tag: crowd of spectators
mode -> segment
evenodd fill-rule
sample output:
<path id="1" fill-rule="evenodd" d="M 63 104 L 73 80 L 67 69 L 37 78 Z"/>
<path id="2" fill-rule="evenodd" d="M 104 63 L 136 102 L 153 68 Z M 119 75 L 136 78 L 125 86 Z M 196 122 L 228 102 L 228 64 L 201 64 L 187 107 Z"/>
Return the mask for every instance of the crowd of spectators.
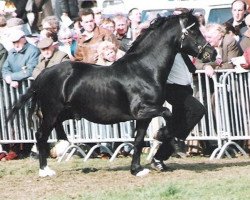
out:
<path id="1" fill-rule="evenodd" d="M 124 55 L 141 32 L 149 26 L 150 22 L 141 22 L 141 11 L 137 8 L 131 9 L 126 16 L 118 13 L 113 16 L 105 19 L 100 8 L 92 7 L 82 7 L 77 0 L 56 0 L 54 7 L 51 1 L 33 1 L 34 2 L 30 10 L 30 5 L 23 3 L 28 1 L 12 1 L 13 10 L 6 12 L 1 10 L 0 17 L 0 75 L 8 85 L 14 88 L 18 88 L 18 82 L 29 77 L 35 78 L 46 68 L 67 60 L 84 62 L 108 66 Z M 216 48 L 218 55 L 215 63 L 203 64 L 196 60 L 194 63 L 198 69 L 204 69 L 207 75 L 211 77 L 215 73 L 213 69 L 226 69 L 235 67 L 231 60 L 234 57 L 242 56 L 244 51 L 246 51 L 250 44 L 249 40 L 250 36 L 249 28 L 250 26 L 250 18 L 247 14 L 247 4 L 242 0 L 237 0 L 232 3 L 232 19 L 230 19 L 224 24 L 205 24 L 204 16 L 200 13 L 195 13 L 201 25 L 202 32 L 209 43 Z"/>

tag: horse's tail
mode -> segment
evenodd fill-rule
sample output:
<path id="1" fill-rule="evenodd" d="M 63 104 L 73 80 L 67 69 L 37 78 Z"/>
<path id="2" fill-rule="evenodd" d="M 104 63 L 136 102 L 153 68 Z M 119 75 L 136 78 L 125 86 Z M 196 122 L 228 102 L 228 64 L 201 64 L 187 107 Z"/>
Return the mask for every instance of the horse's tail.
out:
<path id="1" fill-rule="evenodd" d="M 36 99 L 36 93 L 34 89 L 33 84 L 32 84 L 25 94 L 22 95 L 14 104 L 7 117 L 7 121 L 6 119 L 7 123 L 8 121 L 13 122 L 15 116 L 22 107 L 32 98 L 32 105 L 29 112 L 29 117 L 33 108 L 33 113 L 34 111 L 37 100 Z"/>

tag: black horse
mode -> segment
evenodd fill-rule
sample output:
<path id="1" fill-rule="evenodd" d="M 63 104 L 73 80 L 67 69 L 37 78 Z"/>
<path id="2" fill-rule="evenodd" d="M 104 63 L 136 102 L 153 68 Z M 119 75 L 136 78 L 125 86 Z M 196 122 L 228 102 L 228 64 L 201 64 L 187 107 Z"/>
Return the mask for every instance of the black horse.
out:
<path id="1" fill-rule="evenodd" d="M 92 122 L 104 124 L 110 124 L 132 120 L 136 120 L 136 133 L 134 145 L 134 153 L 131 165 L 131 174 L 139 176 L 147 174 L 149 170 L 142 167 L 140 163 L 141 152 L 147 128 L 152 118 L 158 116 L 162 116 L 166 119 L 171 116 L 170 110 L 162 106 L 165 100 L 164 90 L 166 81 L 177 52 L 188 54 L 197 57 L 205 62 L 215 60 L 216 52 L 214 48 L 207 44 L 199 29 L 199 24 L 195 16 L 190 12 L 176 16 L 172 16 L 165 18 L 158 18 L 136 40 L 125 56 L 120 59 L 110 66 L 102 66 L 78 62 L 64 62 L 45 70 L 40 74 L 27 91 L 12 108 L 8 118 L 13 120 L 14 116 L 22 106 L 32 98 L 32 105 L 31 111 L 33 114 L 36 104 L 41 109 L 43 116 L 41 123 L 36 135 L 40 166 L 39 176 L 50 176 L 56 173 L 47 166 L 47 154 L 48 148 L 47 141 L 51 131 L 55 128 L 57 132 L 63 132 L 62 122 L 69 119 L 77 119 L 84 118 Z"/>

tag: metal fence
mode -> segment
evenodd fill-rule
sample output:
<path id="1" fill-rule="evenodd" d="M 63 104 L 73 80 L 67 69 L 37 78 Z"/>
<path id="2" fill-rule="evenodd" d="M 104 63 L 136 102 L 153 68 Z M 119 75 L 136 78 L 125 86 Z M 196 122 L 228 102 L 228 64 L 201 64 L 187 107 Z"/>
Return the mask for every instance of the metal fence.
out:
<path id="1" fill-rule="evenodd" d="M 229 157 L 231 157 L 227 150 L 229 146 L 233 145 L 246 156 L 245 151 L 234 141 L 239 140 L 250 140 L 250 72 L 238 74 L 233 70 L 228 70 L 218 71 L 212 79 L 205 76 L 204 71 L 198 70 L 194 79 L 193 87 L 195 96 L 207 109 L 207 113 L 200 122 L 188 136 L 187 140 L 199 140 L 216 141 L 217 147 L 212 153 L 210 158 L 221 158 L 224 153 Z M 64 122 L 63 125 L 71 145 L 60 159 L 63 159 L 67 152 L 68 154 L 67 160 L 77 150 L 84 156 L 86 161 L 89 158 L 95 149 L 101 147 L 104 142 L 119 142 L 121 143 L 115 151 L 111 152 L 107 149 L 112 156 L 110 160 L 114 159 L 121 148 L 126 145 L 133 146 L 135 123 L 132 121 L 110 125 L 103 125 L 92 123 L 84 119 L 79 120 L 69 120 Z M 8 111 L 13 103 L 25 92 L 31 83 L 31 80 L 21 81 L 19 89 L 14 89 L 8 86 L 4 81 L 0 80 L 0 152 L 2 144 L 15 143 L 36 143 L 34 134 L 38 123 L 34 118 L 34 130 L 29 129 L 27 121 L 28 109 L 29 104 L 20 110 L 12 126 L 6 123 L 6 118 Z M 153 142 L 153 135 L 165 122 L 160 118 L 154 118 L 149 127 L 145 141 Z M 96 144 L 86 154 L 79 146 L 88 143 Z M 53 131 L 48 142 L 57 142 L 55 131 Z"/>

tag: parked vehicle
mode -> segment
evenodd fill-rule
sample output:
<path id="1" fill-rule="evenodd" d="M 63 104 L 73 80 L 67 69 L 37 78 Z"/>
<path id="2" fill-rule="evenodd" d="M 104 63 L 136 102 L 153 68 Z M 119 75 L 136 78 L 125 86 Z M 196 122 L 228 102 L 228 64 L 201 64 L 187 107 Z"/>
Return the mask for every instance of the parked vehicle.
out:
<path id="1" fill-rule="evenodd" d="M 233 2 L 228 0 L 214 1 L 205 1 L 205 2 L 201 0 L 191 0 L 189 1 L 170 1 L 166 3 L 165 7 L 152 8 L 144 9 L 142 11 L 142 15 L 143 21 L 150 20 L 156 17 L 157 15 L 158 14 L 162 16 L 167 16 L 171 14 L 172 14 L 176 7 L 177 8 L 183 8 L 194 9 L 194 13 L 198 12 L 204 15 L 206 23 L 222 23 L 226 21 L 232 17 L 231 10 L 231 2 Z"/>
<path id="2" fill-rule="evenodd" d="M 226 21 L 232 17 L 231 10 L 231 6 L 232 0 L 211 0 L 207 1 L 201 0 L 188 0 L 184 1 L 176 0 L 169 1 L 165 0 L 157 0 L 157 2 L 150 0 L 137 1 L 133 0 L 99 0 L 103 3 L 98 4 L 103 7 L 104 14 L 108 14 L 110 15 L 114 14 L 118 12 L 126 15 L 131 8 L 138 8 L 142 11 L 142 15 L 143 21 L 150 20 L 154 19 L 158 14 L 162 16 L 167 16 L 173 13 L 174 9 L 178 7 L 186 8 L 190 9 L 194 9 L 194 12 L 198 12 L 202 13 L 205 17 L 205 21 L 211 23 L 222 23 Z"/>

